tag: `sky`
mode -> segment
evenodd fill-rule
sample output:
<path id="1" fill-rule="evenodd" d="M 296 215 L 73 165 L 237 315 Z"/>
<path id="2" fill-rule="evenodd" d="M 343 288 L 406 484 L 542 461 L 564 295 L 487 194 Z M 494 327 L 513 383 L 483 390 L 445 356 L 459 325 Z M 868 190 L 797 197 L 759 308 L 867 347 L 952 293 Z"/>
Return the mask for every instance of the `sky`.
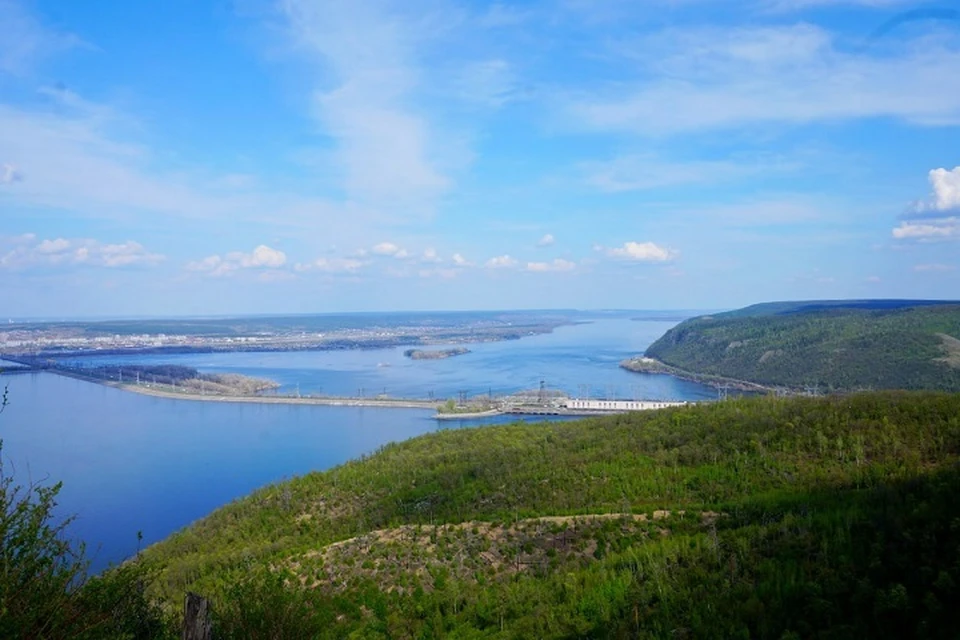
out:
<path id="1" fill-rule="evenodd" d="M 721 309 L 774 300 L 858 298 L 960 298 L 960 11 L 950 4 L 893 0 L 532 0 L 525 2 L 454 0 L 167 0 L 161 3 L 102 0 L 0 0 L 0 317 L 150 316 L 403 310 L 559 308 Z"/>

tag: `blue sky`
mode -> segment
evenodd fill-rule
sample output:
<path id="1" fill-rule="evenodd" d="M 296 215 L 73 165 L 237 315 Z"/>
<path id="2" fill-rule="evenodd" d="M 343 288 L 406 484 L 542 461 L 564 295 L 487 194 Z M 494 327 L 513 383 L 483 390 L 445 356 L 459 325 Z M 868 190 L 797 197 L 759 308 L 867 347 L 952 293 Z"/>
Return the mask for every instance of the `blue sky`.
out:
<path id="1" fill-rule="evenodd" d="M 949 5 L 904 0 L 650 0 L 538 0 L 512 3 L 457 0 L 173 0 L 162 3 L 54 0 L 0 0 L 0 314 L 6 317 L 315 312 L 410 309 L 587 308 L 726 308 L 770 300 L 859 297 L 959 298 L 960 274 L 960 14 Z"/>

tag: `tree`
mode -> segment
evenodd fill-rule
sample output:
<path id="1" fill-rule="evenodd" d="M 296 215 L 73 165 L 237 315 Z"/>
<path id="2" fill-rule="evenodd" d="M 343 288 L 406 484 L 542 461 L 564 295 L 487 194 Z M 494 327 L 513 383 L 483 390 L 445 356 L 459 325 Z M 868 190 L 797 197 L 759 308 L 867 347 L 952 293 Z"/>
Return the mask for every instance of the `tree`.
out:
<path id="1" fill-rule="evenodd" d="M 62 483 L 48 485 L 32 482 L 27 485 L 19 485 L 12 474 L 8 473 L 3 461 L 3 443 L 0 439 L 0 638 L 157 638 L 170 637 L 169 629 L 158 609 L 146 598 L 144 586 L 150 569 L 138 562 L 110 569 L 101 575 L 89 578 L 84 544 L 71 545 L 65 533 L 73 517 L 57 521 L 54 512 Z M 0 399 L 0 414 L 9 405 L 6 387 Z"/>

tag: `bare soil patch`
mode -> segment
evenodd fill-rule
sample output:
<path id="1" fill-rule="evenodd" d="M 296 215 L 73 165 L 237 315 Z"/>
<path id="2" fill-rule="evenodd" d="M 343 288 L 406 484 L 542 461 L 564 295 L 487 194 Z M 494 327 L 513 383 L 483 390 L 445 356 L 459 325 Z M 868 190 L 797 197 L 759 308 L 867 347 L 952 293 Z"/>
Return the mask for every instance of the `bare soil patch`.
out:
<path id="1" fill-rule="evenodd" d="M 952 336 L 943 333 L 937 334 L 942 342 L 941 346 L 945 353 L 944 357 L 937 359 L 939 362 L 943 362 L 952 367 L 960 368 L 960 340 Z"/>

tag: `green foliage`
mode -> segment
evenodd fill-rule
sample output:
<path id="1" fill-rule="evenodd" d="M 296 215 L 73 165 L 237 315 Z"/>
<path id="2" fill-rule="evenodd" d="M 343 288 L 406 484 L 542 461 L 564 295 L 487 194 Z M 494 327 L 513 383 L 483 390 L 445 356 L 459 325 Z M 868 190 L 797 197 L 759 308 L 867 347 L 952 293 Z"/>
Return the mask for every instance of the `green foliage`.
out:
<path id="1" fill-rule="evenodd" d="M 648 348 L 646 355 L 678 369 L 698 375 L 718 376 L 768 385 L 782 385 L 795 388 L 816 385 L 835 390 L 878 389 L 918 389 L 960 391 L 960 370 L 956 342 L 949 340 L 960 336 L 960 304 L 885 309 L 832 307 L 828 306 L 772 311 L 764 307 L 688 320 L 676 326 Z"/>
<path id="2" fill-rule="evenodd" d="M 266 488 L 223 509 L 147 551 L 146 559 L 167 566 L 152 586 L 156 595 L 176 606 L 187 588 L 213 597 L 222 637 L 504 637 L 955 637 L 960 630 L 960 612 L 954 606 L 960 581 L 960 466 L 960 396 L 931 393 L 876 393 L 818 399 L 758 398 L 575 422 L 445 431 L 387 447 L 365 459 Z M 539 517 L 607 513 L 611 518 Z"/>
<path id="3" fill-rule="evenodd" d="M 56 522 L 53 513 L 61 484 L 18 486 L 11 475 L 6 475 L 0 458 L 0 638 L 110 638 L 123 639 L 168 637 L 169 626 L 159 611 L 145 596 L 145 585 L 151 578 L 151 571 L 146 563 L 125 565 L 88 579 L 82 546 L 75 549 L 64 536 L 71 519 Z"/>
<path id="4" fill-rule="evenodd" d="M 83 546 L 72 546 L 64 535 L 71 520 L 56 521 L 54 513 L 61 484 L 45 485 L 32 483 L 26 486 L 19 485 L 4 465 L 0 440 L 0 638 L 62 639 L 109 639 L 124 640 L 173 638 L 172 625 L 146 595 L 146 585 L 155 574 L 146 561 L 113 568 L 99 576 L 88 578 Z M 0 414 L 7 405 L 8 390 L 4 389 L 0 401 Z"/>
<path id="5" fill-rule="evenodd" d="M 960 628 L 960 503 L 960 394 L 889 392 L 818 398 L 756 398 L 581 421 L 444 431 L 383 448 L 373 456 L 263 489 L 216 512 L 129 562 L 88 580 L 82 554 L 63 541 L 64 526 L 51 519 L 59 486 L 18 488 L 0 469 L 2 506 L 0 564 L 0 638 L 173 638 L 185 590 L 201 593 L 213 601 L 215 638 L 801 638 L 953 638 Z"/>

